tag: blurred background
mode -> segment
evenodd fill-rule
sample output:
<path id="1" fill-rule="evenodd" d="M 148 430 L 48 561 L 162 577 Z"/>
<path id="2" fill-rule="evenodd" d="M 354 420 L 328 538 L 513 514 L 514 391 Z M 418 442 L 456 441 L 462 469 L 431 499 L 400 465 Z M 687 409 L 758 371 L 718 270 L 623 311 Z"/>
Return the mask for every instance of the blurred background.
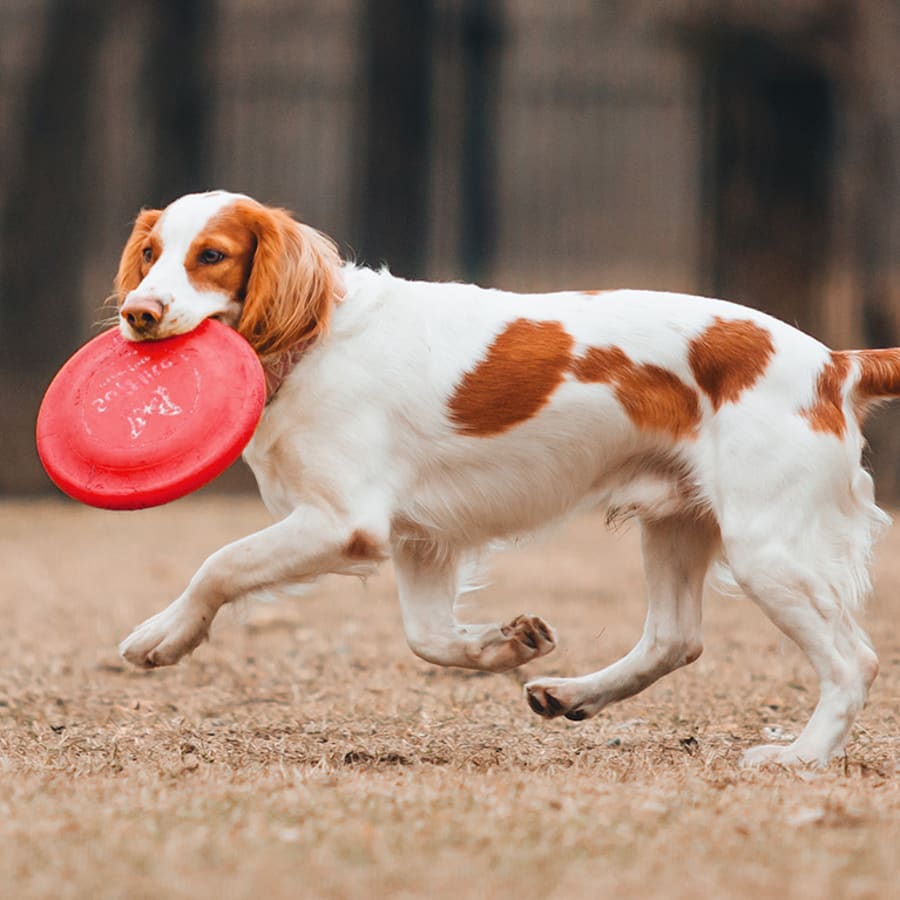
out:
<path id="1" fill-rule="evenodd" d="M 59 365 L 99 327 L 122 245 L 140 208 L 164 205 L 184 192 L 222 187 L 290 208 L 299 218 L 333 235 L 348 256 L 412 277 L 474 281 L 519 290 L 632 286 L 709 293 L 765 309 L 837 347 L 900 345 L 900 0 L 222 0 L 0 0 L 0 494 L 50 491 L 33 448 L 33 423 L 42 392 Z M 900 414 L 885 410 L 868 427 L 881 501 L 900 501 Z M 245 487 L 247 476 L 231 473 L 220 485 Z"/>

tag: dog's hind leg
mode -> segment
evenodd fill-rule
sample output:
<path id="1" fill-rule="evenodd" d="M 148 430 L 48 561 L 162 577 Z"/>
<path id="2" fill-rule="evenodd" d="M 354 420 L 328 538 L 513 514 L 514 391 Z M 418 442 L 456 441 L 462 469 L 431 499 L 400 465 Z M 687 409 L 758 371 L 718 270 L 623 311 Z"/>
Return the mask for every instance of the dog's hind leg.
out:
<path id="1" fill-rule="evenodd" d="M 831 759 L 842 754 L 853 721 L 863 707 L 870 687 L 878 671 L 877 658 L 867 637 L 829 585 L 813 570 L 804 570 L 796 554 L 783 546 L 771 544 L 752 553 L 729 551 L 732 569 L 739 584 L 782 632 L 793 640 L 810 660 L 820 681 L 820 696 L 812 717 L 796 740 L 786 745 L 762 745 L 751 748 L 744 755 L 742 763 L 750 766 L 771 763 L 786 765 L 808 762 L 824 765 Z"/>
<path id="2" fill-rule="evenodd" d="M 460 589 L 461 562 L 452 550 L 437 547 L 427 542 L 400 542 L 393 554 L 404 627 L 408 643 L 415 654 L 428 661 L 443 666 L 456 666 L 496 672 L 503 672 L 547 654 L 555 648 L 555 636 L 552 628 L 537 616 L 521 615 L 506 624 L 466 624 L 458 622 L 454 614 L 454 608 Z"/>
<path id="3" fill-rule="evenodd" d="M 648 610 L 642 637 L 633 649 L 622 659 L 595 673 L 573 678 L 539 678 L 525 685 L 527 701 L 537 714 L 550 718 L 561 716 L 578 721 L 594 715 L 608 704 L 636 694 L 670 671 L 694 661 L 702 651 L 701 625 L 703 584 L 708 567 L 719 546 L 718 528 L 711 517 L 677 516 L 642 524 L 642 539 L 648 595 Z"/>
<path id="4" fill-rule="evenodd" d="M 808 658 L 820 681 L 819 699 L 811 718 L 796 740 L 787 745 L 767 745 L 751 748 L 743 758 L 745 766 L 772 762 L 785 765 L 808 762 L 823 764 L 842 753 L 854 719 L 863 707 L 878 668 L 877 656 L 853 616 L 871 589 L 868 572 L 873 541 L 889 519 L 875 505 L 871 477 L 858 465 L 860 437 L 852 433 L 842 442 L 810 432 L 804 445 L 802 433 L 792 444 L 792 456 L 767 458 L 768 465 L 779 464 L 754 486 L 735 479 L 721 481 L 719 518 L 724 552 L 736 582 L 777 627 L 796 644 Z M 737 471 L 750 471 L 751 460 L 731 455 Z"/>

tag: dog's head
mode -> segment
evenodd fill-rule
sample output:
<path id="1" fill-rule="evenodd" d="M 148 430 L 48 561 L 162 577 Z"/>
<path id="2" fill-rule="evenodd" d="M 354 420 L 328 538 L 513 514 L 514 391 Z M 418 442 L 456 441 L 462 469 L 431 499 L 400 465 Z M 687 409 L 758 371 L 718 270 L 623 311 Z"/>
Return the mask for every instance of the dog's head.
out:
<path id="1" fill-rule="evenodd" d="M 130 340 L 159 339 L 191 331 L 207 318 L 216 318 L 237 329 L 261 356 L 276 354 L 315 338 L 325 329 L 333 302 L 341 296 L 340 256 L 333 242 L 315 229 L 297 222 L 284 210 L 265 206 L 243 195 L 218 191 L 181 197 L 163 210 L 142 210 L 124 248 L 115 282 L 122 335 Z"/>

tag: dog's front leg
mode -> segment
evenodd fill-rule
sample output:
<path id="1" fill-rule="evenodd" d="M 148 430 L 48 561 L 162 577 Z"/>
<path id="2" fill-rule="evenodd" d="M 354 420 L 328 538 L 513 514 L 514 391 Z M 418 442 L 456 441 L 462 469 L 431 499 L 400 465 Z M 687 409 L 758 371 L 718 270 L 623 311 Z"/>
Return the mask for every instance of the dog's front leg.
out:
<path id="1" fill-rule="evenodd" d="M 304 506 L 296 510 L 282 521 L 222 548 L 208 558 L 194 576 L 184 593 L 165 609 L 138 626 L 119 648 L 123 657 L 138 667 L 149 668 L 173 664 L 192 651 L 207 637 L 211 623 L 222 605 L 256 591 L 312 580 L 326 573 L 359 571 L 361 566 L 384 558 L 377 539 L 369 532 L 350 528 L 326 511 Z"/>
<path id="2" fill-rule="evenodd" d="M 404 627 L 409 645 L 416 654 L 427 661 L 444 666 L 454 666 L 498 672 L 503 672 L 547 654 L 555 648 L 555 635 L 552 628 L 537 616 L 521 615 L 506 624 L 466 624 L 456 621 L 454 607 L 459 590 L 460 565 L 452 551 L 434 547 L 428 543 L 408 542 L 396 547 L 393 555 Z"/>

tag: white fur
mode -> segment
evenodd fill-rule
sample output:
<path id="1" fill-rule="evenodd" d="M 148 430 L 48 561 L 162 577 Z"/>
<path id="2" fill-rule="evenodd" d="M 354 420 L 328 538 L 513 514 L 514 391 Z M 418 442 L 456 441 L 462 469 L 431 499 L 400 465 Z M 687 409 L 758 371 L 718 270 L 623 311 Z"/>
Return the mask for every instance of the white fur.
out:
<path id="1" fill-rule="evenodd" d="M 841 752 L 877 669 L 876 656 L 852 616 L 868 591 L 870 545 L 887 518 L 874 505 L 871 480 L 859 465 L 862 439 L 848 394 L 845 437 L 814 431 L 800 412 L 813 402 L 817 375 L 830 356 L 824 345 L 763 313 L 725 302 L 676 294 L 623 290 L 596 297 L 574 292 L 525 296 L 460 284 L 415 283 L 349 264 L 341 272 L 346 294 L 333 310 L 328 333 L 305 352 L 266 410 L 245 455 L 277 524 L 219 550 L 204 563 L 181 598 L 137 629 L 120 647 L 128 661 L 144 666 L 172 664 L 202 642 L 219 607 L 246 594 L 309 582 L 328 572 L 355 574 L 373 569 L 379 560 L 350 560 L 345 551 L 354 534 L 367 534 L 396 566 L 404 626 L 413 651 L 434 663 L 502 671 L 553 650 L 553 630 L 533 616 L 503 625 L 463 625 L 453 615 L 465 568 L 484 546 L 535 530 L 587 506 L 602 505 L 637 516 L 642 525 L 649 609 L 643 637 L 625 659 L 580 678 L 539 678 L 525 686 L 530 702 L 542 714 L 585 718 L 700 655 L 702 586 L 711 562 L 724 559 L 738 585 L 807 653 L 822 683 L 820 701 L 810 722 L 793 744 L 757 747 L 747 753 L 746 762 L 825 762 Z M 696 438 L 681 441 L 635 428 L 608 385 L 566 379 L 536 416 L 494 437 L 461 435 L 448 416 L 448 400 L 506 325 L 517 318 L 560 321 L 582 350 L 591 345 L 617 345 L 636 363 L 653 363 L 695 387 L 685 346 L 717 318 L 754 321 L 770 333 L 776 350 L 763 376 L 736 401 L 714 410 L 701 391 L 702 420 Z M 164 254 L 142 284 L 170 296 L 176 330 L 188 330 L 210 313 L 208 302 L 190 289 L 177 261 L 193 235 L 229 195 L 183 199 L 164 213 Z M 675 454 L 682 479 L 652 463 L 660 454 Z"/>

